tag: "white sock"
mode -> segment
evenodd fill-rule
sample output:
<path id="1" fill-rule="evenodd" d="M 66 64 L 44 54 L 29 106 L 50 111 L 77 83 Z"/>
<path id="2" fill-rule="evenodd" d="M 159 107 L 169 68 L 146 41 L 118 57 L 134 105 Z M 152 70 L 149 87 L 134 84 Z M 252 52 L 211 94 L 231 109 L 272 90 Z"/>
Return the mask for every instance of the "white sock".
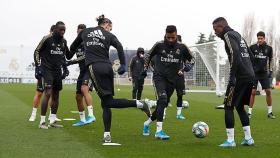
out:
<path id="1" fill-rule="evenodd" d="M 156 132 L 160 132 L 162 129 L 163 122 L 157 122 L 157 127 Z"/>
<path id="2" fill-rule="evenodd" d="M 142 103 L 138 100 L 136 100 L 137 109 L 138 108 L 140 109 L 143 108 L 143 103 Z"/>
<path id="3" fill-rule="evenodd" d="M 271 106 L 267 106 L 268 110 L 268 113 L 272 113 L 272 104 Z"/>
<path id="4" fill-rule="evenodd" d="M 93 106 L 91 105 L 89 106 L 87 106 L 88 112 L 88 116 L 94 117 L 93 116 Z"/>
<path id="5" fill-rule="evenodd" d="M 83 112 L 79 112 L 80 119 L 82 122 L 86 122 L 85 115 L 85 111 L 81 111 Z"/>
<path id="6" fill-rule="evenodd" d="M 182 111 L 182 107 L 177 107 L 177 115 L 180 115 Z"/>
<path id="7" fill-rule="evenodd" d="M 228 128 L 226 129 L 227 137 L 227 141 L 230 142 L 234 141 L 234 128 Z"/>
<path id="8" fill-rule="evenodd" d="M 152 122 L 151 118 L 150 118 L 144 122 L 144 125 L 149 126 Z"/>
<path id="9" fill-rule="evenodd" d="M 110 132 L 104 132 L 104 139 L 108 134 L 110 137 Z"/>
<path id="10" fill-rule="evenodd" d="M 252 114 L 252 108 L 249 107 L 248 112 L 250 114 Z"/>
<path id="11" fill-rule="evenodd" d="M 246 141 L 247 140 L 249 139 L 252 138 L 251 135 L 250 126 L 244 126 L 243 129 Z"/>
<path id="12" fill-rule="evenodd" d="M 42 116 L 41 114 L 41 117 L 40 124 L 44 123 L 45 121 L 46 116 Z"/>
<path id="13" fill-rule="evenodd" d="M 32 114 L 30 114 L 36 116 L 37 108 L 34 108 L 33 106 Z"/>
<path id="14" fill-rule="evenodd" d="M 50 114 L 49 119 L 50 117 L 49 121 L 50 119 L 50 123 L 54 123 L 56 118 L 56 114 Z"/>

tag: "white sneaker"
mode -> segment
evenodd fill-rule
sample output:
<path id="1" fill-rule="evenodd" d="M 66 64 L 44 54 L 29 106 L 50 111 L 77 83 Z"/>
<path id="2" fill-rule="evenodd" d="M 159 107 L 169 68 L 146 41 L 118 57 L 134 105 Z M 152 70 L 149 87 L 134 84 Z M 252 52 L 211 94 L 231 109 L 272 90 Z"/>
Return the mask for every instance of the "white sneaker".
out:
<path id="1" fill-rule="evenodd" d="M 56 117 L 55 120 L 57 122 L 61 122 L 62 120 Z M 50 117 L 48 117 L 49 122 L 50 121 Z"/>
<path id="2" fill-rule="evenodd" d="M 55 122 L 51 123 L 49 123 L 48 127 L 57 128 L 63 128 L 63 125 L 58 124 Z"/>
<path id="3" fill-rule="evenodd" d="M 112 136 L 108 135 L 107 136 L 103 138 L 103 143 L 111 143 L 112 142 L 111 137 Z"/>
<path id="4" fill-rule="evenodd" d="M 36 118 L 36 115 L 31 115 L 29 119 L 30 122 L 34 122 Z"/>
<path id="5" fill-rule="evenodd" d="M 46 122 L 42 122 L 44 123 L 39 124 L 39 128 L 42 129 L 48 129 L 48 124 L 47 126 Z"/>

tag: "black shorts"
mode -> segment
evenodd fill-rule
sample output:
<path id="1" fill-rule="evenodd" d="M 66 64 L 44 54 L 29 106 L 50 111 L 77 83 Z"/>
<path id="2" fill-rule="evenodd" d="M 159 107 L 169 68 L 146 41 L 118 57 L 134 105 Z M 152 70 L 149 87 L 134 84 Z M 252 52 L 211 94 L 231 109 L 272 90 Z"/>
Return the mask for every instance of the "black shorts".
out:
<path id="1" fill-rule="evenodd" d="M 180 96 L 185 95 L 185 83 L 184 76 L 179 76 L 176 82 L 175 83 L 175 87 L 177 95 Z"/>
<path id="2" fill-rule="evenodd" d="M 257 89 L 258 82 L 260 82 L 260 83 L 262 87 L 262 89 L 269 89 L 271 88 L 270 83 L 270 79 L 268 77 L 267 73 L 263 73 L 265 74 L 256 74 L 254 82 L 253 89 Z"/>
<path id="3" fill-rule="evenodd" d="M 157 99 L 160 98 L 158 97 L 165 93 L 167 97 L 168 101 L 169 100 L 173 93 L 175 88 L 174 82 L 171 81 L 164 77 L 160 75 L 154 74 L 153 77 L 154 86 L 156 91 Z"/>
<path id="4" fill-rule="evenodd" d="M 240 106 L 249 105 L 251 94 L 253 86 L 253 84 L 252 80 L 237 80 L 234 88 L 232 88 L 228 86 L 229 95 L 228 96 L 227 102 L 225 104 L 228 106 L 236 106 L 234 107 Z"/>
<path id="5" fill-rule="evenodd" d="M 37 80 L 37 86 L 36 90 L 39 92 L 44 92 L 44 81 L 43 80 L 45 79 L 41 78 Z"/>
<path id="6" fill-rule="evenodd" d="M 58 91 L 62 90 L 62 75 L 60 70 L 54 71 L 46 69 L 44 69 L 44 78 L 43 76 L 44 83 L 44 87 L 47 88 L 51 88 L 55 90 L 59 90 Z"/>
<path id="7" fill-rule="evenodd" d="M 89 91 L 92 91 L 93 89 L 93 85 L 91 80 L 90 79 L 88 70 L 83 70 L 82 72 L 81 70 L 77 80 L 76 90 L 76 94 L 82 94 L 81 89 L 82 85 L 87 85 L 89 87 Z"/>
<path id="8" fill-rule="evenodd" d="M 114 95 L 114 75 L 112 67 L 113 66 L 109 63 L 100 62 L 96 62 L 91 64 L 90 64 L 88 68 L 90 77 L 93 82 L 93 85 L 99 97 L 102 97 L 108 95 Z"/>

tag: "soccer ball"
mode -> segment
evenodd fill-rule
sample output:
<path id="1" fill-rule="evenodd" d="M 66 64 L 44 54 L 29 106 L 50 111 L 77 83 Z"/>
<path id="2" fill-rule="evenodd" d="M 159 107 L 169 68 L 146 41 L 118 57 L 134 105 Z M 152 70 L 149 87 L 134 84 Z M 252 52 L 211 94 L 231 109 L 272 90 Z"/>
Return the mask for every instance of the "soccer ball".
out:
<path id="1" fill-rule="evenodd" d="M 188 101 L 183 101 L 182 103 L 182 107 L 185 108 L 189 108 L 189 106 L 190 106 Z"/>
<path id="2" fill-rule="evenodd" d="M 209 132 L 209 127 L 205 122 L 199 121 L 200 122 L 196 122 L 193 126 L 192 129 L 192 133 L 198 138 L 203 138 L 207 136 Z"/>
<path id="3" fill-rule="evenodd" d="M 155 108 L 157 104 L 157 101 L 152 100 L 145 98 L 145 102 L 147 103 L 150 108 Z"/>

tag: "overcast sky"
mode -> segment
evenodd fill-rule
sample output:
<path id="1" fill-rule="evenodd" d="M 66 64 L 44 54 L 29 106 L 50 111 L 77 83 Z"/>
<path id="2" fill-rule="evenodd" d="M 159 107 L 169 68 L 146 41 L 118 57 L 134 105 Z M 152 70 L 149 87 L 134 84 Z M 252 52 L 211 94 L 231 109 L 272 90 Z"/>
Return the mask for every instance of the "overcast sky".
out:
<path id="1" fill-rule="evenodd" d="M 0 37 L 0 45 L 12 45 L 16 46 L 20 45 L 36 47 L 43 36 L 47 34 L 51 25 L 60 20 L 66 23 L 66 31 L 65 36 L 70 46 L 76 35 L 76 28 L 78 24 L 83 23 L 88 26 L 96 26 L 95 18 L 102 13 L 113 21 L 113 33 L 117 36 L 125 48 L 135 49 L 139 46 L 149 49 L 155 42 L 163 39 L 165 27 L 170 24 L 176 25 L 178 30 L 178 34 L 181 34 L 184 42 L 188 45 L 193 45 L 197 39 L 199 32 L 209 34 L 212 30 L 212 21 L 217 17 L 224 16 L 232 27 L 238 31 L 241 31 L 242 24 L 246 15 L 253 12 L 257 15 L 258 19 L 262 19 L 266 22 L 273 18 L 279 19 L 280 10 L 276 0 L 234 0 L 230 1 L 222 0 L 136 0 L 72 0 L 0 0 L 0 18 L 1 22 Z"/>

